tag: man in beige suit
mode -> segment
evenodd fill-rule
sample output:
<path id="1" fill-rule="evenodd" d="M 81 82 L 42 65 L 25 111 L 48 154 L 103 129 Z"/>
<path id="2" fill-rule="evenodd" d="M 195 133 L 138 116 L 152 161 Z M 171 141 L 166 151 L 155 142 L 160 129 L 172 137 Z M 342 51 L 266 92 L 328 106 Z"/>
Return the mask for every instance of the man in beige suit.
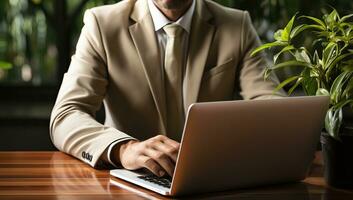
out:
<path id="1" fill-rule="evenodd" d="M 251 51 L 260 44 L 247 12 L 223 7 L 214 2 L 206 0 L 126 0 L 116 4 L 87 10 L 84 17 L 84 26 L 68 71 L 65 75 L 52 113 L 50 126 L 51 138 L 57 149 L 72 155 L 94 167 L 121 166 L 131 170 L 145 168 L 160 176 L 167 174 L 172 175 L 178 151 L 184 121 L 188 106 L 196 102 L 244 99 L 269 98 L 276 84 L 275 80 L 263 81 L 262 73 L 266 63 L 262 55 L 250 56 Z M 95 114 L 103 102 L 105 106 L 106 117 L 104 125 L 95 121 Z"/>

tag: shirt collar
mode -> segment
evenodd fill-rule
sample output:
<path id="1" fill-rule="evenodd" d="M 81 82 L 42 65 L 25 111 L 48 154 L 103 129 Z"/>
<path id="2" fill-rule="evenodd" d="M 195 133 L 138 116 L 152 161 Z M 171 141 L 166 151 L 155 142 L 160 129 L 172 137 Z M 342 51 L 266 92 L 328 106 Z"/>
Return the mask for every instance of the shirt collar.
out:
<path id="1" fill-rule="evenodd" d="M 158 31 L 168 24 L 173 23 L 180 25 L 183 29 L 189 33 L 190 33 L 192 18 L 195 8 L 195 0 L 193 0 L 192 4 L 185 14 L 181 17 L 175 22 L 171 21 L 166 17 L 164 15 L 156 6 L 153 1 L 154 0 L 148 0 L 148 5 L 152 18 L 154 25 L 155 32 L 156 31 Z"/>

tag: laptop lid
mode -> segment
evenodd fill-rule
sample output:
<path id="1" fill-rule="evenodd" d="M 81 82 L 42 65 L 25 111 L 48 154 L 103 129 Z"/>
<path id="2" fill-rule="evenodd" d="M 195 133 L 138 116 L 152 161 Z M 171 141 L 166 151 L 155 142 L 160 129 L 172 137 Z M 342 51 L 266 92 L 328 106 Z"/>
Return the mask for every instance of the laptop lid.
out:
<path id="1" fill-rule="evenodd" d="M 323 96 L 313 97 L 293 97 L 277 99 L 244 101 L 197 103 L 190 106 L 187 118 L 178 159 L 171 187 L 171 195 L 193 194 L 198 193 L 273 184 L 291 181 L 298 181 L 304 179 L 308 168 L 313 158 L 329 102 L 329 97 Z"/>

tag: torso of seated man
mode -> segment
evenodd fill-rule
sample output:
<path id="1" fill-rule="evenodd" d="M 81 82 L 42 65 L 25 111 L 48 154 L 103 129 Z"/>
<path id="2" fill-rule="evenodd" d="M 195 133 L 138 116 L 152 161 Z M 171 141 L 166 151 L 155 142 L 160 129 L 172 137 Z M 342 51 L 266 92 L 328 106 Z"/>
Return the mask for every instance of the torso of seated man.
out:
<path id="1" fill-rule="evenodd" d="M 276 76 L 264 82 L 262 73 L 267 61 L 262 54 L 250 57 L 251 50 L 257 47 L 260 43 L 247 12 L 224 7 L 214 2 L 206 0 L 130 0 L 107 6 L 91 9 L 86 12 L 84 20 L 85 24 L 69 69 L 65 76 L 55 105 L 52 112 L 50 127 L 52 141 L 58 149 L 72 155 L 94 167 L 107 166 L 122 167 L 132 170 L 146 168 L 157 176 L 172 175 L 179 150 L 182 131 L 188 106 L 195 102 L 216 101 L 243 99 L 270 98 L 277 83 Z M 106 113 L 106 121 L 104 125 L 95 121 L 94 114 L 99 108 L 104 101 Z"/>

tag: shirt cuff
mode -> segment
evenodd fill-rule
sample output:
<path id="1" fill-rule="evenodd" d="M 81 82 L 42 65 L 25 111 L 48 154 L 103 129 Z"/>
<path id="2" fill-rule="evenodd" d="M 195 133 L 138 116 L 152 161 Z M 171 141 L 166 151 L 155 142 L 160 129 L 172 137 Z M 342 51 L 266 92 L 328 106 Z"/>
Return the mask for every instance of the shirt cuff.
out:
<path id="1" fill-rule="evenodd" d="M 122 138 L 111 143 L 108 147 L 106 158 L 107 158 L 109 164 L 110 164 L 116 168 L 120 168 L 112 161 L 111 157 L 112 155 L 112 151 L 114 147 L 114 146 L 122 142 L 129 140 L 136 140 L 135 138 L 127 137 L 123 138 Z"/>

